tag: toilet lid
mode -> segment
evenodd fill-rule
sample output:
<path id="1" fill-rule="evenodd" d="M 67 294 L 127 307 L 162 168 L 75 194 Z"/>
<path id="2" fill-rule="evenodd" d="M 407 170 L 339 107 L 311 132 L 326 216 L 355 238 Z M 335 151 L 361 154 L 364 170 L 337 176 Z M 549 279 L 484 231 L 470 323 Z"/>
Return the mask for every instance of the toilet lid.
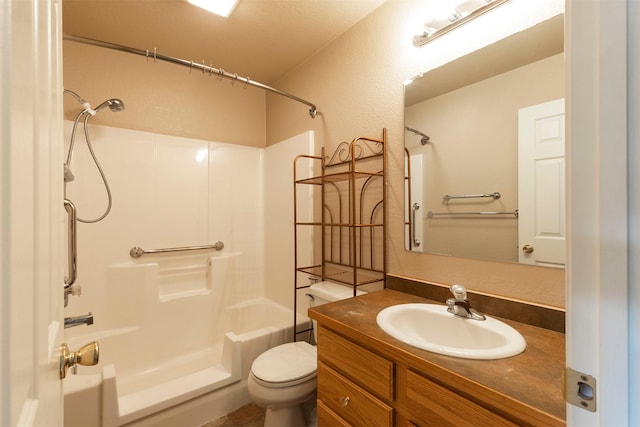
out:
<path id="1" fill-rule="evenodd" d="M 263 381 L 273 383 L 291 382 L 297 380 L 307 377 L 316 375 L 317 367 L 317 351 L 315 347 L 306 342 L 294 342 L 277 346 L 265 352 L 256 358 L 252 365 L 252 372 L 254 376 Z"/>

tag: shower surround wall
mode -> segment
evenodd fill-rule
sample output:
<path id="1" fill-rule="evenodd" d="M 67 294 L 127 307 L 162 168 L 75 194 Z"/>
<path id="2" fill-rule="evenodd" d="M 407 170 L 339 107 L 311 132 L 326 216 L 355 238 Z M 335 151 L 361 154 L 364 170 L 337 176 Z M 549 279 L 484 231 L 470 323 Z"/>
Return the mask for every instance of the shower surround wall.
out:
<path id="1" fill-rule="evenodd" d="M 244 382 L 254 357 L 270 347 L 291 338 L 293 270 L 291 258 L 269 256 L 270 269 L 265 269 L 265 222 L 283 232 L 268 245 L 271 253 L 288 253 L 293 244 L 291 221 L 285 213 L 293 211 L 283 206 L 279 216 L 270 215 L 265 207 L 273 202 L 264 195 L 276 192 L 290 194 L 290 177 L 267 172 L 291 164 L 294 156 L 313 148 L 313 135 L 310 131 L 266 149 L 203 141 L 93 125 L 89 128 L 94 150 L 106 175 L 114 198 L 110 215 L 97 224 L 78 224 L 78 280 L 83 295 L 70 297 L 64 316 L 94 313 L 95 325 L 66 329 L 65 337 L 72 349 L 95 339 L 101 343 L 100 365 L 93 367 L 79 367 L 79 376 L 72 376 L 64 383 L 68 401 L 70 395 L 84 399 L 67 408 L 67 426 L 76 417 L 80 423 L 101 419 L 104 425 L 122 425 L 145 415 L 183 422 L 185 410 L 174 406 L 175 415 L 157 414 L 165 408 L 208 393 L 217 397 L 200 405 L 202 414 L 193 424 L 205 422 L 249 401 Z M 76 179 L 67 184 L 67 197 L 75 203 L 79 218 L 88 220 L 101 216 L 108 198 L 79 128 L 71 167 Z M 205 245 L 223 241 L 226 247 L 221 251 L 174 252 L 131 258 L 128 251 L 135 246 L 150 249 Z M 289 269 L 290 276 L 273 278 L 279 283 L 267 285 L 269 272 Z M 210 393 L 219 387 L 229 395 Z M 66 122 L 66 136 L 70 135 L 71 123 Z M 188 408 L 189 417 L 194 417 L 194 408 Z"/>

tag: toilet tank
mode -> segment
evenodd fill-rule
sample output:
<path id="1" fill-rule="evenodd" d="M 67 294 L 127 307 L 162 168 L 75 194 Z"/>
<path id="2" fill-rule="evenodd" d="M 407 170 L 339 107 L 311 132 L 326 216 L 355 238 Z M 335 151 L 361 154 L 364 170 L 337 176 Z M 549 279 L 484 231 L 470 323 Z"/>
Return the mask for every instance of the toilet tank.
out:
<path id="1" fill-rule="evenodd" d="M 310 301 L 310 307 L 313 307 L 332 302 L 349 298 L 354 296 L 352 286 L 342 285 L 336 283 L 325 281 L 321 281 L 310 286 L 308 294 L 311 296 Z M 315 320 L 312 321 L 313 327 L 313 334 L 315 343 L 317 343 L 317 324 Z M 368 293 L 358 289 L 356 295 L 362 295 Z"/>
<path id="2" fill-rule="evenodd" d="M 342 285 L 333 282 L 325 281 L 321 281 L 310 286 L 308 294 L 312 296 L 310 303 L 311 307 L 317 306 L 328 303 L 349 298 L 354 296 L 352 286 Z M 358 295 L 366 294 L 366 292 L 358 289 L 357 294 Z"/>

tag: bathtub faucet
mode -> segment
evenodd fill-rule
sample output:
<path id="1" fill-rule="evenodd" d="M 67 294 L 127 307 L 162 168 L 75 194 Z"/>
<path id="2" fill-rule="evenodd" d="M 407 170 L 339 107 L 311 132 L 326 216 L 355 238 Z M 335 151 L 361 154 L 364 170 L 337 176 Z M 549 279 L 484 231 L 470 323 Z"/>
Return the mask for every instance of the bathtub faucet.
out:
<path id="1" fill-rule="evenodd" d="M 476 320 L 486 320 L 486 317 L 471 307 L 467 299 L 467 290 L 463 285 L 455 284 L 450 287 L 450 291 L 454 294 L 454 298 L 447 299 L 446 303 L 448 307 L 447 311 L 455 315 L 466 318 Z"/>
<path id="2" fill-rule="evenodd" d="M 90 311 L 87 315 L 83 315 L 70 317 L 64 317 L 64 329 L 69 328 L 85 324 L 88 325 L 93 325 L 93 315 Z"/>

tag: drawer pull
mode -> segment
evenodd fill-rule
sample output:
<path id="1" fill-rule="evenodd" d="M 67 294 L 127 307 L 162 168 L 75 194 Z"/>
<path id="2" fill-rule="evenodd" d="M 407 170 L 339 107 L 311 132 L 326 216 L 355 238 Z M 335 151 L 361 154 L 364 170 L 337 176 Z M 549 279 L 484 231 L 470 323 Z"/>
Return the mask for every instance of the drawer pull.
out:
<path id="1" fill-rule="evenodd" d="M 350 399 L 348 396 L 342 396 L 344 397 L 340 397 L 339 402 L 342 406 L 346 407 L 349 403 Z"/>

